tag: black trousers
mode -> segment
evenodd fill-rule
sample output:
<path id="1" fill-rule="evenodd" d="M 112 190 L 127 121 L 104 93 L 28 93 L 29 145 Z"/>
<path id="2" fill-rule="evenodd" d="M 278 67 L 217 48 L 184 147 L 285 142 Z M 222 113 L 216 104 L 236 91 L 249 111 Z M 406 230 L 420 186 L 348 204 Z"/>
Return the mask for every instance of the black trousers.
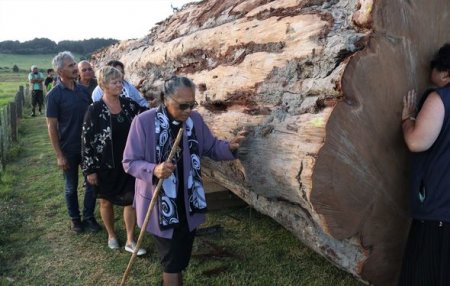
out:
<path id="1" fill-rule="evenodd" d="M 191 255 L 196 229 L 190 232 L 188 228 L 187 221 L 174 229 L 174 233 L 172 239 L 161 238 L 157 236 L 152 236 L 154 237 L 157 250 L 160 257 L 160 262 L 162 266 L 164 272 L 169 273 L 179 273 L 186 269 L 187 265 L 188 266 Z"/>
<path id="2" fill-rule="evenodd" d="M 414 219 L 412 223 L 404 255 L 401 273 L 400 277 L 399 286 L 450 286 L 450 277 L 449 273 L 450 267 L 450 223 L 437 221 L 424 221 Z"/>
<path id="3" fill-rule="evenodd" d="M 43 91 L 41 90 L 33 90 L 32 93 L 32 111 L 33 115 L 35 113 L 35 109 L 36 105 L 38 105 L 38 109 L 40 113 L 42 111 L 43 101 Z"/>

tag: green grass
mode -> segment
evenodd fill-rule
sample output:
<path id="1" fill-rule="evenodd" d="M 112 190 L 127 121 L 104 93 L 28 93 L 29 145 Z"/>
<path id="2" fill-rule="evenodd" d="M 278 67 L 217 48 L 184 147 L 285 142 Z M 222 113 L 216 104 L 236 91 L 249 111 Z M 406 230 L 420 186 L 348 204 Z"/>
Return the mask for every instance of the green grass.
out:
<path id="1" fill-rule="evenodd" d="M 0 72 L 0 107 L 12 101 L 15 95 L 18 90 L 20 85 L 25 86 L 28 82 L 28 72 L 21 72 L 17 73 L 9 72 Z"/>
<path id="2" fill-rule="evenodd" d="M 45 72 L 48 68 L 52 68 L 52 62 L 51 64 L 53 58 L 56 54 L 25 55 L 9 54 L 4 54 L 0 53 L 0 71 L 11 71 L 13 66 L 16 65 L 18 66 L 20 70 L 24 71 L 29 72 L 32 65 L 37 65 L 41 71 Z M 80 55 L 74 53 L 74 56 L 77 61 L 80 59 Z"/>
<path id="3" fill-rule="evenodd" d="M 20 145 L 15 148 L 16 158 L 8 165 L 1 176 L 0 191 L 0 285 L 118 285 L 131 255 L 123 250 L 113 251 L 107 247 L 107 233 L 103 230 L 98 233 L 85 233 L 77 235 L 71 233 L 63 193 L 63 182 L 61 173 L 56 167 L 55 157 L 47 136 L 44 117 L 23 118 L 20 127 Z M 208 212 L 206 226 L 220 224 L 223 228 L 222 232 L 196 238 L 191 262 L 184 275 L 185 285 L 314 285 L 328 285 L 341 286 L 362 285 L 350 275 L 333 266 L 323 258 L 301 244 L 293 235 L 271 219 L 247 207 Z M 142 244 L 149 253 L 143 258 L 137 258 L 133 266 L 127 285 L 159 285 L 161 272 L 151 237 L 146 235 Z M 124 227 L 120 208 L 116 208 L 116 225 L 119 239 L 123 244 L 125 237 Z M 96 215 L 99 219 L 98 206 Z"/>
<path id="4" fill-rule="evenodd" d="M 51 63 L 52 59 L 55 55 L 50 54 L 40 55 L 26 55 L 4 54 L 0 54 L 0 67 L 4 69 L 5 67 L 11 69 L 14 65 L 18 66 L 20 70 L 23 70 L 29 72 L 31 65 L 37 65 L 41 70 L 45 70 L 52 67 Z"/>
<path id="5" fill-rule="evenodd" d="M 52 58 L 56 55 L 24 55 L 4 54 L 0 53 L 0 107 L 10 102 L 15 95 L 20 85 L 25 86 L 28 82 L 28 75 L 31 65 L 37 65 L 46 77 L 46 70 L 51 67 Z M 14 65 L 18 65 L 20 72 L 16 73 L 11 71 Z M 80 57 L 80 55 L 74 54 L 77 61 Z"/>

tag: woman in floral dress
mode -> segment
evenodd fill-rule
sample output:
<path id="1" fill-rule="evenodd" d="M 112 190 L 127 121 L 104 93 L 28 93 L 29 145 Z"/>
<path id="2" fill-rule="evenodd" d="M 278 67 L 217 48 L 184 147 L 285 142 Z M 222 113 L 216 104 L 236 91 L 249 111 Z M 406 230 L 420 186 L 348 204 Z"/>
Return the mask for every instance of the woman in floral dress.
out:
<path id="1" fill-rule="evenodd" d="M 114 212 L 113 205 L 124 206 L 123 214 L 127 235 L 127 240 L 125 246 L 126 251 L 133 252 L 135 247 L 134 230 L 136 223 L 136 215 L 135 210 L 132 206 L 134 195 L 135 179 L 124 172 L 121 161 L 132 119 L 143 109 L 137 103 L 128 98 L 119 97 L 122 90 L 123 75 L 117 68 L 106 66 L 99 70 L 97 77 L 100 87 L 105 91 L 101 100 L 90 105 L 85 115 L 82 133 L 82 141 L 83 170 L 89 184 L 96 186 L 97 192 L 97 197 L 100 201 L 100 213 L 108 234 L 108 247 L 112 249 L 119 249 L 119 242 L 114 227 Z M 138 255 L 146 254 L 144 249 L 139 249 Z"/>

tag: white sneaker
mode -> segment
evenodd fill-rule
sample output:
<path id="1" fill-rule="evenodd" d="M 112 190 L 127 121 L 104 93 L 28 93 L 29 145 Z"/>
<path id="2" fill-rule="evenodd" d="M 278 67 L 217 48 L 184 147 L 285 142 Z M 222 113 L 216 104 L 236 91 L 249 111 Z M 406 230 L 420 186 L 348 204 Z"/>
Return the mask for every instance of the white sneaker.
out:
<path id="1" fill-rule="evenodd" d="M 136 243 L 134 242 L 132 242 L 131 245 L 127 245 L 126 244 L 125 249 L 127 252 L 134 253 L 134 251 L 136 247 Z M 137 253 L 137 256 L 140 256 L 146 254 L 146 250 L 142 248 L 140 248 Z"/>
<path id="2" fill-rule="evenodd" d="M 116 238 L 111 238 L 113 239 L 108 239 L 108 247 L 111 249 L 116 250 L 114 249 L 119 249 L 119 244 Z"/>

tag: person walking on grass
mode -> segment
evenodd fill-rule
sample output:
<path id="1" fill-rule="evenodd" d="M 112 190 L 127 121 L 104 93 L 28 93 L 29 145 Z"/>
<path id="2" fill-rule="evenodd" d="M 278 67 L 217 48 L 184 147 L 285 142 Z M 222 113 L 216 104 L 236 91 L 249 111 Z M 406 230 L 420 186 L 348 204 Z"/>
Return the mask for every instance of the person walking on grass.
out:
<path id="1" fill-rule="evenodd" d="M 38 107 L 39 114 L 42 114 L 43 100 L 43 86 L 44 76 L 40 71 L 39 73 L 38 66 L 35 65 L 31 66 L 31 71 L 28 75 L 28 79 L 30 83 L 31 87 L 32 95 L 32 111 L 31 116 L 36 116 L 35 109 L 37 105 Z"/>
<path id="2" fill-rule="evenodd" d="M 81 133 L 84 115 L 91 102 L 90 97 L 85 88 L 81 87 L 76 81 L 78 77 L 78 71 L 76 63 L 72 54 L 67 50 L 56 55 L 53 59 L 53 66 L 59 77 L 58 84 L 47 94 L 47 123 L 50 140 L 55 152 L 58 166 L 63 172 L 66 204 L 68 209 L 68 213 L 71 220 L 71 227 L 74 232 L 78 233 L 82 232 L 85 226 L 93 231 L 98 231 L 100 227 L 94 216 L 95 202 L 96 204 L 94 188 L 85 182 L 85 189 L 83 209 L 83 223 L 81 219 L 78 200 L 78 179 L 79 167 L 81 163 Z"/>
<path id="3" fill-rule="evenodd" d="M 123 164 L 125 171 L 136 178 L 136 191 L 134 204 L 136 208 L 138 225 L 142 227 L 156 185 L 159 180 L 163 180 L 156 207 L 152 211 L 148 226 L 145 230 L 153 234 L 163 271 L 163 285 L 179 286 L 183 284 L 182 273 L 188 265 L 191 255 L 196 228 L 205 220 L 206 203 L 201 174 L 200 158 L 204 155 L 216 160 L 231 160 L 236 159 L 238 149 L 241 141 L 245 138 L 246 132 L 242 131 L 228 142 L 215 138 L 199 113 L 192 109 L 198 104 L 195 100 L 195 85 L 191 80 L 185 77 L 174 76 L 164 82 L 164 92 L 161 98 L 162 105 L 138 115 L 132 122 L 123 156 Z M 180 128 L 183 128 L 183 136 L 173 162 L 166 162 L 168 156 Z"/>
<path id="4" fill-rule="evenodd" d="M 82 168 L 89 184 L 96 187 L 96 194 L 100 201 L 100 213 L 108 234 L 108 247 L 112 249 L 119 249 L 119 242 L 114 227 L 114 212 L 113 205 L 123 206 L 123 214 L 127 237 L 125 247 L 126 251 L 133 253 L 136 246 L 134 235 L 136 223 L 136 212 L 132 206 L 135 190 L 135 178 L 125 173 L 121 163 L 130 125 L 134 117 L 140 112 L 145 110 L 131 99 L 119 97 L 122 90 L 123 75 L 117 68 L 106 66 L 98 70 L 98 81 L 104 93 L 100 100 L 90 105 L 85 115 L 82 132 Z M 139 249 L 136 255 L 143 255 L 147 252 L 143 249 Z"/>

